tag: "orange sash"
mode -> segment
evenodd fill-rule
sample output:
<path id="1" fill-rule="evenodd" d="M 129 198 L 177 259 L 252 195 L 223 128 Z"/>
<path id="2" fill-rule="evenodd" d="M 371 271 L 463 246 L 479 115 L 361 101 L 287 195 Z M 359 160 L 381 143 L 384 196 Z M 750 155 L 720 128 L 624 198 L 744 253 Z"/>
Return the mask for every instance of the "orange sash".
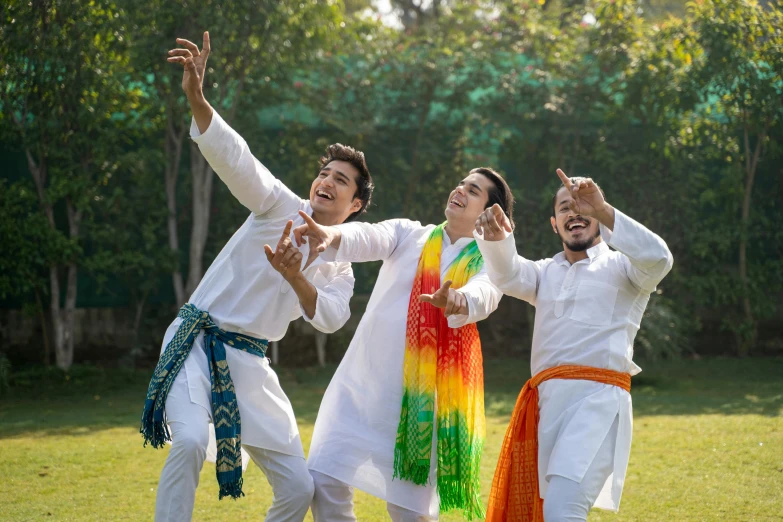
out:
<path id="1" fill-rule="evenodd" d="M 547 369 L 540 372 L 527 381 L 519 394 L 511 420 L 505 436 L 492 484 L 486 522 L 543 522 L 543 502 L 539 494 L 538 459 L 538 428 L 539 416 L 537 388 L 542 382 L 553 379 L 589 380 L 620 387 L 630 393 L 631 379 L 630 374 L 586 366 L 572 365 L 565 365 Z"/>

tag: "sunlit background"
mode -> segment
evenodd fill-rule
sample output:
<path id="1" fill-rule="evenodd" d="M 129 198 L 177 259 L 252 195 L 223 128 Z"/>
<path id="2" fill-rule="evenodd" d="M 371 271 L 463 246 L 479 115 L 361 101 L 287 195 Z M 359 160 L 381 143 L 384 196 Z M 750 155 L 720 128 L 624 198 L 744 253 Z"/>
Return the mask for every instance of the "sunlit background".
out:
<path id="1" fill-rule="evenodd" d="M 144 479 L 155 489 L 160 457 L 140 451 L 133 427 L 165 328 L 246 214 L 189 140 L 190 113 L 180 86 L 182 68 L 165 61 L 178 36 L 200 43 L 204 30 L 210 31 L 212 46 L 204 95 L 249 144 L 256 158 L 304 198 L 326 144 L 342 141 L 364 151 L 377 186 L 367 221 L 401 217 L 440 223 L 447 194 L 471 167 L 489 165 L 504 173 L 516 196 L 516 239 L 519 253 L 534 259 L 552 256 L 561 248 L 548 223 L 556 169 L 593 177 L 605 191 L 609 202 L 664 237 L 674 254 L 674 268 L 653 296 L 636 343 L 636 357 L 652 377 L 638 391 L 643 413 L 691 419 L 678 441 L 714 428 L 707 419 L 733 415 L 699 451 L 681 448 L 688 477 L 712 476 L 714 505 L 677 496 L 678 482 L 659 470 L 657 491 L 646 477 L 682 425 L 663 423 L 650 439 L 637 433 L 624 507 L 632 520 L 772 520 L 782 512 L 783 450 L 781 357 L 783 353 L 783 8 L 777 1 L 555 0 L 462 1 L 166 0 L 4 0 L 0 8 L 0 389 L 1 465 L 13 477 L 21 461 L 7 459 L 7 441 L 16 441 L 18 455 L 37 455 L 45 439 L 55 455 L 63 438 L 82 448 L 94 430 L 108 430 L 103 445 L 126 436 L 122 451 L 103 453 L 97 459 L 126 458 L 115 464 L 134 481 L 134 458 L 150 463 Z M 353 265 L 357 280 L 351 321 L 319 350 L 313 329 L 299 321 L 279 344 L 275 359 L 308 431 L 330 373 L 343 355 L 370 293 L 379 264 Z M 498 311 L 480 326 L 489 379 L 500 381 L 494 413 L 499 437 L 524 376 L 508 377 L 504 366 L 527 372 L 534 308 L 506 297 Z M 25 457 L 30 477 L 0 488 L 0 507 L 19 504 L 14 520 L 91 519 L 81 511 L 62 515 L 53 499 L 74 497 L 66 482 L 48 488 L 56 497 L 21 498 L 14 491 L 23 482 L 44 491 L 50 465 Z M 713 464 L 729 475 L 703 468 L 730 441 L 719 438 L 726 430 L 748 436 L 748 451 L 768 451 L 765 456 L 737 453 Z M 148 519 L 154 494 L 146 490 L 126 506 L 128 520 Z M 117 473 L 110 464 L 101 472 L 86 465 L 91 458 L 75 449 L 69 458 L 97 478 Z M 679 516 L 643 516 L 661 494 Z M 734 494 L 750 499 L 757 511 L 732 511 Z M 739 494 L 720 489 L 729 482 L 746 484 Z M 219 507 L 199 519 L 221 520 Z M 109 490 L 105 505 L 120 506 Z M 86 486 L 91 502 L 101 493 Z M 693 378 L 693 388 L 677 388 Z"/>

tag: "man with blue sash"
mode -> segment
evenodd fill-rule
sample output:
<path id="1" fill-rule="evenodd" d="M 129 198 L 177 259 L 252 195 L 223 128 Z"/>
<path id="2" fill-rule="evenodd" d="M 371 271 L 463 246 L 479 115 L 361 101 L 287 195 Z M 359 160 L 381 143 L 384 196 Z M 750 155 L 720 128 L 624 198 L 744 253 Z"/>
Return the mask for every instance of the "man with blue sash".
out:
<path id="1" fill-rule="evenodd" d="M 307 468 L 293 410 L 265 356 L 268 341 L 282 339 L 290 322 L 301 317 L 322 332 L 331 333 L 343 326 L 350 315 L 349 304 L 354 282 L 350 263 L 316 261 L 303 268 L 306 260 L 289 236 L 293 225 L 304 223 L 299 211 L 328 226 L 356 219 L 369 205 L 373 184 L 362 152 L 340 144 L 329 145 L 320 161 L 320 169 L 312 184 L 308 201 L 297 196 L 253 157 L 247 144 L 205 100 L 201 86 L 210 49 L 209 35 L 205 32 L 202 50 L 187 40 L 177 39 L 180 48 L 170 51 L 168 61 L 184 66 L 182 85 L 194 116 L 190 135 L 207 161 L 233 194 L 250 212 L 249 217 L 223 248 L 164 336 L 162 353 L 149 386 L 140 428 L 146 442 L 157 448 L 172 440 L 172 446 L 157 487 L 156 521 L 191 521 L 199 475 L 206 457 L 210 423 L 215 425 L 217 476 L 220 496 L 242 497 L 242 448 L 266 475 L 275 496 L 265 519 L 271 522 L 303 520 L 313 495 L 313 483 Z"/>

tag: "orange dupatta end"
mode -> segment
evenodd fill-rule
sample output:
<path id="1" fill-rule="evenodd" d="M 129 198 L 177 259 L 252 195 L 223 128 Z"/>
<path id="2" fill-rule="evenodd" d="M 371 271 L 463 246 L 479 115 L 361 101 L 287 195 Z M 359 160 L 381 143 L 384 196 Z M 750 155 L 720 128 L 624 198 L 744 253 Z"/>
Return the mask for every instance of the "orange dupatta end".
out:
<path id="1" fill-rule="evenodd" d="M 519 394 L 511 420 L 505 436 L 492 484 L 486 518 L 486 522 L 543 522 L 543 502 L 539 494 L 538 457 L 538 424 L 539 420 L 538 397 L 538 387 L 542 382 L 553 379 L 589 380 L 619 387 L 630 392 L 631 378 L 629 374 L 610 370 L 578 365 L 566 365 L 550 368 L 540 372 L 527 381 Z"/>

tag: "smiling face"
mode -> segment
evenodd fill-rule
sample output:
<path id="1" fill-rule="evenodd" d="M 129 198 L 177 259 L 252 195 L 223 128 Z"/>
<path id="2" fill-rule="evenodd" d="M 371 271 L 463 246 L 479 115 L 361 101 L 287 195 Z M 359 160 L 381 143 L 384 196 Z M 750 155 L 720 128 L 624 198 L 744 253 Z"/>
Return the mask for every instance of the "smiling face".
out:
<path id="1" fill-rule="evenodd" d="M 335 160 L 330 162 L 322 168 L 311 186 L 310 199 L 314 215 L 319 217 L 318 222 L 324 224 L 338 224 L 344 222 L 346 218 L 362 207 L 362 201 L 357 195 L 359 173 L 356 167 L 345 161 Z"/>
<path id="2" fill-rule="evenodd" d="M 564 186 L 556 194 L 554 205 L 554 217 L 550 218 L 554 232 L 558 234 L 565 248 L 574 252 L 582 252 L 600 242 L 600 230 L 598 221 L 575 213 L 569 209 L 569 204 L 572 200 L 570 193 Z"/>
<path id="3" fill-rule="evenodd" d="M 484 175 L 477 173 L 472 173 L 462 180 L 456 188 L 450 193 L 445 211 L 446 216 L 449 226 L 459 229 L 465 228 L 471 232 L 476 220 L 486 207 L 489 199 L 489 193 L 493 188 L 493 183 Z"/>

